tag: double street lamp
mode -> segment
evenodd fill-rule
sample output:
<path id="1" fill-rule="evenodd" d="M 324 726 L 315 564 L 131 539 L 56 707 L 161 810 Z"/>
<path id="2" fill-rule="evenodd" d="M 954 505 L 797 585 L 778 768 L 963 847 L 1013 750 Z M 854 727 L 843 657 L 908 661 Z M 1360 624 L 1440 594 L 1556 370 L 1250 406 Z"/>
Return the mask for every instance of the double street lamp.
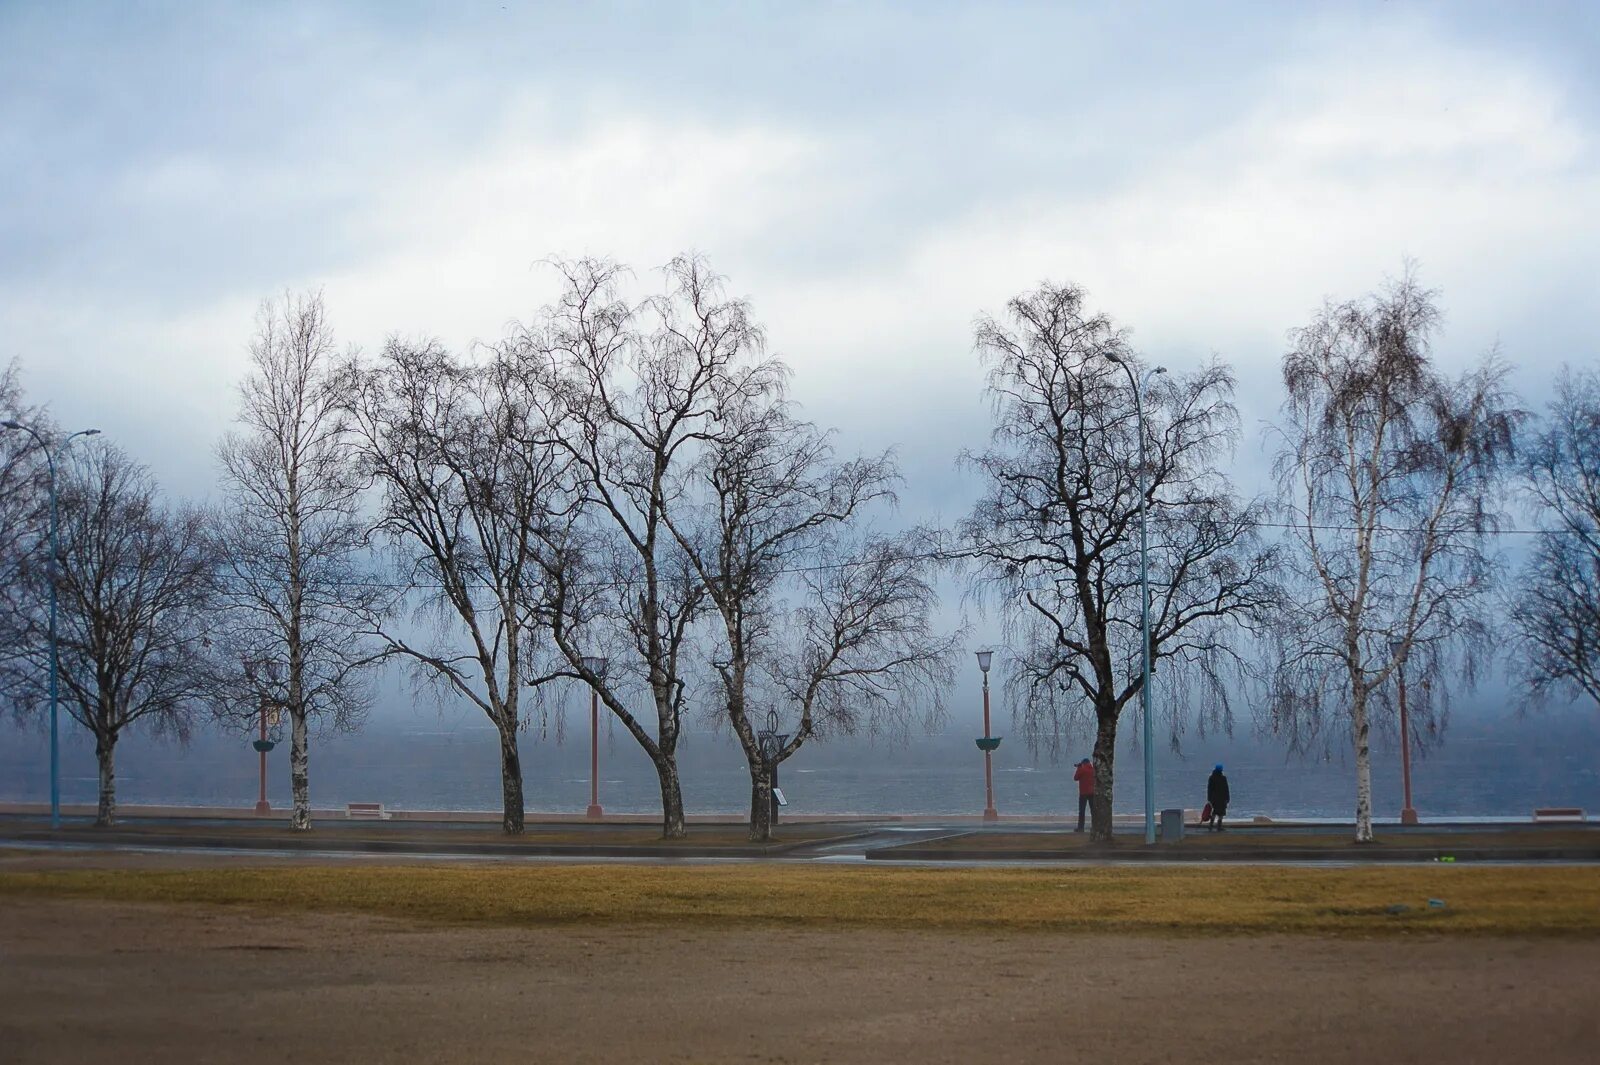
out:
<path id="1" fill-rule="evenodd" d="M 259 737 L 251 743 L 258 754 L 258 798 L 255 808 L 256 815 L 268 815 L 272 810 L 267 795 L 267 756 L 282 738 L 281 720 L 282 704 L 276 693 L 278 682 L 277 663 L 270 659 L 247 659 L 243 663 L 244 676 L 258 695 Z M 269 737 L 269 724 L 273 732 Z"/>
<path id="2" fill-rule="evenodd" d="M 59 559 L 57 481 L 56 458 L 75 438 L 99 435 L 100 429 L 87 429 L 69 434 L 52 450 L 48 442 L 36 429 L 16 421 L 0 421 L 0 427 L 24 432 L 31 436 L 45 456 L 48 474 L 49 512 L 48 540 L 49 544 L 49 561 L 47 569 L 47 579 L 49 586 L 49 610 L 48 621 L 50 665 L 49 688 L 51 828 L 60 828 L 59 751 L 58 705 L 59 701 L 59 657 L 57 624 L 58 604 L 56 569 Z"/>
<path id="3" fill-rule="evenodd" d="M 600 819 L 604 813 L 598 799 L 598 685 L 591 683 L 591 797 L 586 816 L 591 819 Z M 581 659 L 584 669 L 598 679 L 603 680 L 608 666 L 608 659 L 600 656 L 586 656 Z"/>
<path id="4" fill-rule="evenodd" d="M 1142 398 L 1151 378 L 1166 372 L 1165 367 L 1156 367 L 1146 372 L 1141 380 L 1135 377 L 1130 362 L 1115 353 L 1106 357 L 1126 371 L 1134 393 L 1139 442 L 1138 458 L 1139 472 L 1140 575 L 1142 595 L 1141 623 L 1142 633 L 1142 680 L 1140 692 L 1143 729 L 1145 843 L 1151 845 L 1156 842 L 1153 764 L 1153 729 L 1150 708 L 1151 670 L 1150 600 L 1148 566 L 1148 543 L 1146 505 L 1148 493 L 1148 473 L 1146 457 L 1146 432 Z"/>

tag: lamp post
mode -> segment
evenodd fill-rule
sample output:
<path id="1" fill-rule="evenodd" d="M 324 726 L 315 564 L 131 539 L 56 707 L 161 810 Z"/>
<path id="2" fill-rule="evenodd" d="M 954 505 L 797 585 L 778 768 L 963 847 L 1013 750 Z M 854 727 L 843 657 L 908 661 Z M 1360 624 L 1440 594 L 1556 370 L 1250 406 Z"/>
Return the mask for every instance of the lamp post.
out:
<path id="1" fill-rule="evenodd" d="M 258 799 L 255 808 L 256 815 L 266 815 L 272 811 L 267 796 L 267 754 L 276 745 L 268 736 L 268 716 L 270 703 L 263 697 L 259 710 L 259 738 L 252 743 L 258 753 L 259 763 L 258 770 L 259 778 Z"/>
<path id="2" fill-rule="evenodd" d="M 758 746 L 768 771 L 769 787 L 770 823 L 775 826 L 778 821 L 780 804 L 778 800 L 778 777 L 779 757 L 791 734 L 779 732 L 780 724 L 776 710 L 768 710 L 766 717 L 766 727 L 757 733 Z"/>
<path id="3" fill-rule="evenodd" d="M 1151 670 L 1150 601 L 1148 570 L 1148 544 L 1146 506 L 1148 491 L 1147 485 L 1146 436 L 1142 397 L 1151 377 L 1167 372 L 1165 367 L 1156 367 L 1146 373 L 1142 381 L 1135 377 L 1130 363 L 1116 354 L 1109 354 L 1107 359 L 1122 367 L 1127 374 L 1134 393 L 1139 441 L 1138 459 L 1140 492 L 1139 501 L 1142 653 L 1141 711 L 1144 766 L 1144 795 L 1145 841 L 1148 846 L 1156 842 L 1153 747 L 1153 728 L 1150 710 Z"/>
<path id="4" fill-rule="evenodd" d="M 258 708 L 259 726 L 259 737 L 252 744 L 258 755 L 258 800 L 254 809 L 257 815 L 270 814 L 271 808 L 267 796 L 267 754 L 275 748 L 277 740 L 281 738 L 281 729 L 278 723 L 278 705 L 270 690 L 277 678 L 275 663 L 270 660 L 246 660 L 244 664 L 245 675 L 252 685 L 261 688 Z M 275 730 L 275 735 L 268 737 L 269 723 Z M 258 678 L 258 668 L 262 674 Z"/>
<path id="5" fill-rule="evenodd" d="M 0 427 L 24 432 L 30 435 L 45 455 L 48 474 L 49 520 L 48 532 L 49 554 L 47 577 L 49 588 L 48 628 L 50 655 L 49 693 L 51 824 L 52 829 L 60 827 L 59 752 L 58 706 L 59 700 L 59 658 L 57 625 L 58 605 L 56 570 L 59 556 L 58 533 L 58 508 L 55 457 L 77 437 L 99 435 L 100 429 L 87 429 L 72 433 L 63 438 L 53 453 L 48 443 L 36 429 L 18 422 L 9 420 L 0 423 Z"/>
<path id="6" fill-rule="evenodd" d="M 1411 783 L 1408 717 L 1404 671 L 1405 653 L 1407 649 L 1406 641 L 1396 640 L 1391 643 L 1397 676 L 1403 794 L 1403 807 L 1401 813 L 1401 825 L 1415 825 L 1419 823 L 1417 811 L 1413 808 Z"/>
<path id="7" fill-rule="evenodd" d="M 585 815 L 591 819 L 600 819 L 603 815 L 603 810 L 598 800 L 598 686 L 591 683 L 591 798 Z M 585 656 L 582 660 L 585 670 L 600 679 L 604 678 L 608 663 L 608 658 L 597 656 Z"/>
<path id="8" fill-rule="evenodd" d="M 984 735 L 975 742 L 984 755 L 986 803 L 982 818 L 986 822 L 997 821 L 998 815 L 994 802 L 992 779 L 992 753 L 999 745 L 1002 739 L 991 736 L 990 719 L 989 676 L 993 652 L 989 649 L 975 652 L 983 678 L 982 692 L 983 696 L 983 715 Z"/>

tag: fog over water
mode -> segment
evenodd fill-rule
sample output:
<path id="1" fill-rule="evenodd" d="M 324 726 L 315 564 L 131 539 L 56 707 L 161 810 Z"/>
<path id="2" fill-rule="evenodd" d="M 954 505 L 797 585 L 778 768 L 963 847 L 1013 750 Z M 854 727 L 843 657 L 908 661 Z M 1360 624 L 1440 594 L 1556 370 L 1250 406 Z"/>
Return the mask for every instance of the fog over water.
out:
<path id="1" fill-rule="evenodd" d="M 1453 721 L 1443 742 L 1413 763 L 1415 803 L 1423 817 L 1527 817 L 1535 806 L 1572 805 L 1600 811 L 1600 715 L 1577 706 L 1521 715 L 1484 709 Z M 488 723 L 475 715 L 419 707 L 389 710 L 356 735 L 317 735 L 311 746 L 311 797 L 315 807 L 340 807 L 348 801 L 377 801 L 399 809 L 499 810 L 500 798 L 496 737 Z M 972 814 L 983 806 L 982 760 L 962 722 L 937 735 L 916 735 L 903 742 L 859 737 L 807 745 L 780 770 L 780 783 L 795 813 Z M 1163 746 L 1156 752 L 1158 805 L 1202 805 L 1205 779 L 1216 760 L 1227 765 L 1238 816 L 1348 818 L 1354 808 L 1353 759 L 1341 749 L 1326 758 L 1301 758 L 1238 727 L 1233 738 L 1186 735 L 1181 755 Z M 250 806 L 257 795 L 257 760 L 246 736 L 210 729 L 198 731 L 187 747 L 134 733 L 117 751 L 119 800 L 126 804 Z M 587 716 L 568 713 L 564 738 L 535 729 L 524 736 L 521 749 L 529 812 L 582 812 L 588 801 Z M 748 805 L 748 776 L 736 741 L 723 733 L 689 732 L 680 749 L 688 813 L 741 813 Z M 1072 802 L 1069 766 L 1030 756 L 1022 744 L 1007 740 L 995 756 L 996 804 L 1003 813 L 1064 814 Z M 601 802 L 608 812 L 654 813 L 660 810 L 656 779 L 647 759 L 623 730 L 601 724 Z M 0 727 L 0 802 L 48 800 L 48 741 L 42 729 Z M 93 744 L 82 728 L 69 723 L 62 736 L 62 801 L 92 803 L 97 795 Z M 1402 790 L 1395 738 L 1378 736 L 1374 762 L 1375 808 L 1380 818 L 1397 817 Z M 1116 811 L 1142 810 L 1141 755 L 1135 744 L 1124 742 L 1119 751 Z M 269 798 L 277 809 L 288 806 L 287 744 L 269 756 Z M 1087 753 L 1088 739 L 1068 746 L 1064 763 Z M 1130 714 L 1123 727 L 1131 735 L 1138 719 Z"/>

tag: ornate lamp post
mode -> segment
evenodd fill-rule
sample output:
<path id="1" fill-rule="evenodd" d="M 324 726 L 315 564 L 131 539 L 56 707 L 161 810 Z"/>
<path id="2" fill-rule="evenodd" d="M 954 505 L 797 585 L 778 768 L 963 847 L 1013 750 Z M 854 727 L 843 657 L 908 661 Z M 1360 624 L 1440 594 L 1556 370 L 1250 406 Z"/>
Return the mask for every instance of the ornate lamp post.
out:
<path id="1" fill-rule="evenodd" d="M 591 819 L 600 819 L 603 815 L 603 810 L 598 800 L 598 687 L 591 683 L 591 799 L 585 815 Z M 608 658 L 597 656 L 586 656 L 581 660 L 585 669 L 599 679 L 604 678 L 608 664 Z"/>
<path id="2" fill-rule="evenodd" d="M 984 822 L 997 822 L 998 815 L 994 802 L 992 779 L 992 752 L 1000 746 L 1001 738 L 992 736 L 990 723 L 989 673 L 993 654 L 992 650 L 981 650 L 976 652 L 979 666 L 983 676 L 983 718 L 984 734 L 975 742 L 984 755 L 986 801 L 983 817 Z"/>
<path id="3" fill-rule="evenodd" d="M 250 660 L 244 663 L 245 675 L 252 683 L 261 687 L 258 711 L 259 725 L 259 737 L 251 743 L 259 757 L 259 779 L 258 800 L 254 809 L 257 815 L 270 814 L 271 808 L 267 796 L 267 753 L 274 749 L 281 736 L 280 712 L 278 703 L 269 688 L 276 683 L 275 662 Z M 258 668 L 264 675 L 258 679 L 257 674 Z M 269 725 L 273 731 L 269 739 Z"/>
<path id="4" fill-rule="evenodd" d="M 1395 662 L 1397 680 L 1403 791 L 1402 825 L 1415 825 L 1419 823 L 1417 811 L 1413 808 L 1411 782 L 1407 695 L 1404 671 L 1406 641 L 1396 640 L 1390 643 Z"/>
<path id="5" fill-rule="evenodd" d="M 779 755 L 791 735 L 779 731 L 779 719 L 776 711 L 768 710 L 766 717 L 766 727 L 757 733 L 758 745 L 763 759 L 767 766 L 771 790 L 769 798 L 771 823 L 777 825 L 780 805 L 777 798 Z"/>
<path id="6" fill-rule="evenodd" d="M 1144 375 L 1142 382 L 1134 377 L 1131 365 L 1119 356 L 1110 354 L 1108 360 L 1122 367 L 1127 374 L 1134 392 L 1139 440 L 1139 473 L 1140 575 L 1142 594 L 1141 624 L 1142 632 L 1142 680 L 1140 692 L 1143 735 L 1145 841 L 1149 846 L 1156 842 L 1153 749 L 1153 728 L 1150 710 L 1151 671 L 1150 598 L 1148 572 L 1148 544 L 1146 506 L 1148 491 L 1148 474 L 1146 456 L 1146 433 L 1142 402 L 1142 396 L 1152 376 L 1166 373 L 1165 367 L 1155 367 Z"/>
<path id="7" fill-rule="evenodd" d="M 47 463 L 49 508 L 48 537 L 49 560 L 46 574 L 49 587 L 48 632 L 50 665 L 49 688 L 51 828 L 60 828 L 59 745 L 58 709 L 59 693 L 58 602 L 56 572 L 59 556 L 58 531 L 59 527 L 56 458 L 75 438 L 99 435 L 100 429 L 85 429 L 65 436 L 53 452 L 45 439 L 36 429 L 15 421 L 0 422 L 0 427 L 24 432 L 31 436 L 44 455 Z"/>
<path id="8" fill-rule="evenodd" d="M 269 701 L 263 697 L 259 711 L 260 726 L 259 731 L 259 738 L 252 743 L 259 756 L 259 781 L 258 800 L 255 807 L 256 815 L 266 815 L 272 811 L 267 796 L 267 755 L 276 745 L 276 741 L 268 737 L 269 714 L 272 709 Z"/>

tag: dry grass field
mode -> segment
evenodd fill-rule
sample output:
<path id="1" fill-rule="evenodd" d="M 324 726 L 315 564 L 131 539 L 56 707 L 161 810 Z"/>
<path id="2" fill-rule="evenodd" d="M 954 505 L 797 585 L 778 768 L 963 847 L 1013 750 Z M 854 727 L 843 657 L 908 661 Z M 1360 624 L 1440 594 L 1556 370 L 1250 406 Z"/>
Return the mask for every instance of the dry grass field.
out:
<path id="1" fill-rule="evenodd" d="M 15 851 L 0 858 L 0 1061 L 51 1063 L 489 1062 L 878 1063 L 1230 1061 L 1234 1065 L 1405 1062 L 1586 1064 L 1600 1035 L 1591 983 L 1600 961 L 1600 868 L 1448 866 L 1306 868 L 1265 866 L 915 869 L 871 866 L 408 863 L 394 859 L 259 861 L 221 855 Z"/>
<path id="2" fill-rule="evenodd" d="M 346 912 L 446 924 L 546 925 L 805 926 L 1161 934 L 1270 933 L 1379 936 L 1423 932 L 1448 935 L 1593 936 L 1600 933 L 1600 868 L 1592 866 L 1430 866 L 1306 868 L 1272 866 L 911 869 L 761 865 L 280 864 L 274 865 L 211 865 L 195 868 L 57 868 L 0 870 L 0 897 L 100 899 L 121 902 L 237 906 L 281 912 Z"/>

